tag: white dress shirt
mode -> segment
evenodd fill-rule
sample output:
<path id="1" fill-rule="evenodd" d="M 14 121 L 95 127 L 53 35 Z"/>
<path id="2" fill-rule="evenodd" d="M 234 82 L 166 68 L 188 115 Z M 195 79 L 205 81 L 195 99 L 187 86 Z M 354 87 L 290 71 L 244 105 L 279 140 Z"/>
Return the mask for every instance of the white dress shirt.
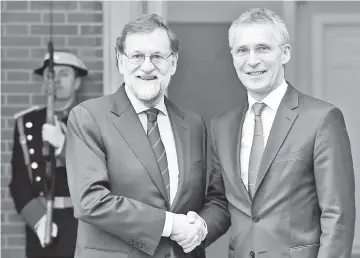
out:
<path id="1" fill-rule="evenodd" d="M 162 97 L 159 103 L 155 107 L 160 111 L 157 118 L 158 125 L 162 142 L 163 142 L 166 153 L 168 165 L 170 184 L 170 205 L 172 204 L 176 195 L 178 188 L 179 173 L 178 164 L 177 154 L 173 132 L 171 124 L 166 107 L 164 101 L 164 97 Z M 145 131 L 145 135 L 147 132 L 147 116 L 145 112 L 148 108 L 139 100 L 129 88 L 125 84 L 125 91 L 131 103 L 134 108 Z M 166 218 L 164 227 L 162 235 L 166 237 L 170 236 L 172 229 L 173 218 L 174 214 L 166 211 Z"/>
<path id="2" fill-rule="evenodd" d="M 255 122 L 255 116 L 252 107 L 257 101 L 248 93 L 248 101 L 249 105 L 244 121 L 242 130 L 241 147 L 240 157 L 241 169 L 241 178 L 247 190 L 248 188 L 248 173 L 250 154 L 253 138 Z M 262 121 L 263 125 L 264 141 L 264 147 L 266 146 L 270 131 L 274 121 L 276 113 L 283 97 L 284 96 L 288 86 L 284 79 L 280 86 L 279 86 L 264 98 L 261 102 L 266 104 L 261 114 Z"/>

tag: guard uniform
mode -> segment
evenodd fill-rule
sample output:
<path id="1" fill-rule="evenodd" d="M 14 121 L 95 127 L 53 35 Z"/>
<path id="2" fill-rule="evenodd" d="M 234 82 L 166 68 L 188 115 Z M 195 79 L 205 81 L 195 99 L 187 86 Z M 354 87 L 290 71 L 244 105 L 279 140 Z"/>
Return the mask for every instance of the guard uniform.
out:
<path id="1" fill-rule="evenodd" d="M 69 257 L 74 257 L 77 233 L 77 220 L 75 219 L 69 192 L 65 164 L 65 146 L 63 146 L 61 154 L 56 155 L 55 186 L 54 191 L 53 221 L 58 227 L 58 235 L 48 247 L 42 247 L 34 228 L 36 224 L 46 213 L 46 205 L 44 184 L 45 174 L 45 160 L 42 152 L 43 148 L 42 128 L 46 121 L 46 107 L 42 107 L 34 106 L 15 114 L 15 124 L 12 157 L 12 179 L 9 185 L 10 191 L 14 201 L 16 211 L 21 214 L 26 223 L 26 255 L 28 258 Z M 54 65 L 60 64 L 71 66 L 78 72 L 78 76 L 86 76 L 88 72 L 86 67 L 80 59 L 70 53 L 62 52 L 54 52 Z M 48 63 L 49 56 L 45 55 L 42 66 L 33 72 L 43 76 L 43 72 Z M 66 114 L 58 114 L 62 123 L 63 134 L 65 134 L 67 117 Z"/>
<path id="2" fill-rule="evenodd" d="M 42 152 L 43 145 L 42 134 L 42 127 L 46 120 L 46 108 L 36 107 L 32 107 L 16 115 L 12 162 L 12 180 L 9 186 L 12 194 L 17 212 L 22 215 L 26 223 L 26 253 L 27 257 L 73 257 L 75 249 L 77 226 L 77 221 L 74 216 L 67 182 L 67 178 L 64 157 L 61 153 L 57 158 L 57 166 L 55 172 L 55 193 L 53 215 L 53 220 L 58 226 L 58 235 L 50 246 L 43 248 L 41 245 L 37 235 L 34 231 L 34 226 L 46 212 L 45 204 L 44 191 L 45 161 Z M 61 121 L 66 123 L 66 117 Z"/>

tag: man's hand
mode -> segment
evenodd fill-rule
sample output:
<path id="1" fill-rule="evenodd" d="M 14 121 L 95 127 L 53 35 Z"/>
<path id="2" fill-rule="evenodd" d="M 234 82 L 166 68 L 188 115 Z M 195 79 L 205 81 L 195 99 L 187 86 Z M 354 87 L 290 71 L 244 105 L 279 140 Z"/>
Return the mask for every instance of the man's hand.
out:
<path id="1" fill-rule="evenodd" d="M 187 216 L 180 214 L 176 214 L 174 220 L 172 231 L 170 238 L 178 243 L 183 248 L 185 253 L 189 253 L 199 245 L 205 238 L 207 234 L 207 230 L 206 225 L 202 218 L 196 213 L 189 211 Z"/>
<path id="2" fill-rule="evenodd" d="M 61 123 L 55 115 L 55 125 L 53 125 L 45 123 L 42 128 L 42 137 L 44 141 L 47 141 L 56 149 L 62 146 L 65 140 L 65 136 L 61 128 Z"/>
<path id="3" fill-rule="evenodd" d="M 37 223 L 35 226 L 35 231 L 38 237 L 42 247 L 45 247 L 45 233 L 46 219 L 46 215 L 44 215 Z M 57 237 L 58 232 L 58 228 L 56 224 L 54 223 L 52 223 L 52 236 L 53 238 Z"/>

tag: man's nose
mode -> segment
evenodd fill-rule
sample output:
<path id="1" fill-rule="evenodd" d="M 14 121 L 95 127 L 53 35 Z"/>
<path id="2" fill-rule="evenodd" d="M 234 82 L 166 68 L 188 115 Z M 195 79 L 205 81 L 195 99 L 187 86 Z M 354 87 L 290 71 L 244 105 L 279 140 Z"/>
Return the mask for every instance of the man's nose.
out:
<path id="1" fill-rule="evenodd" d="M 146 56 L 145 59 L 141 65 L 141 70 L 142 70 L 146 72 L 147 72 L 151 71 L 155 69 L 155 67 L 151 60 L 149 56 Z"/>
<path id="2" fill-rule="evenodd" d="M 248 57 L 247 61 L 248 65 L 252 66 L 253 67 L 259 64 L 260 62 L 260 60 L 257 54 L 254 50 L 251 50 Z"/>

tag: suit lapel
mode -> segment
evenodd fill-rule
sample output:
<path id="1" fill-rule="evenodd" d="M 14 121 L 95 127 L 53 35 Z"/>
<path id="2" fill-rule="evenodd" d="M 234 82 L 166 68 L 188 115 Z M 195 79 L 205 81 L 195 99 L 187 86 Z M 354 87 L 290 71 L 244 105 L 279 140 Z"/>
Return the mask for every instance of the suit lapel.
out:
<path id="1" fill-rule="evenodd" d="M 174 137 L 177 155 L 178 163 L 179 175 L 179 179 L 177 193 L 173 202 L 171 206 L 171 211 L 174 211 L 178 204 L 181 199 L 182 194 L 184 187 L 183 187 L 187 179 L 190 172 L 190 135 L 189 124 L 183 120 L 184 114 L 174 105 L 165 97 L 165 102 L 169 116 L 171 124 Z"/>
<path id="2" fill-rule="evenodd" d="M 298 105 L 298 93 L 288 82 L 288 88 L 281 102 L 276 114 L 269 136 L 264 152 L 260 166 L 257 178 L 255 189 L 255 195 L 264 178 L 271 164 L 283 143 L 290 130 L 298 115 L 297 111 L 293 111 Z"/>
<path id="3" fill-rule="evenodd" d="M 167 201 L 168 199 L 166 191 L 157 162 L 152 149 L 150 145 L 146 134 L 138 117 L 127 96 L 125 92 L 124 86 L 121 86 L 113 95 L 113 100 L 114 104 L 111 112 L 118 116 L 113 120 L 114 125 L 132 150 L 150 176 L 154 183 Z"/>

